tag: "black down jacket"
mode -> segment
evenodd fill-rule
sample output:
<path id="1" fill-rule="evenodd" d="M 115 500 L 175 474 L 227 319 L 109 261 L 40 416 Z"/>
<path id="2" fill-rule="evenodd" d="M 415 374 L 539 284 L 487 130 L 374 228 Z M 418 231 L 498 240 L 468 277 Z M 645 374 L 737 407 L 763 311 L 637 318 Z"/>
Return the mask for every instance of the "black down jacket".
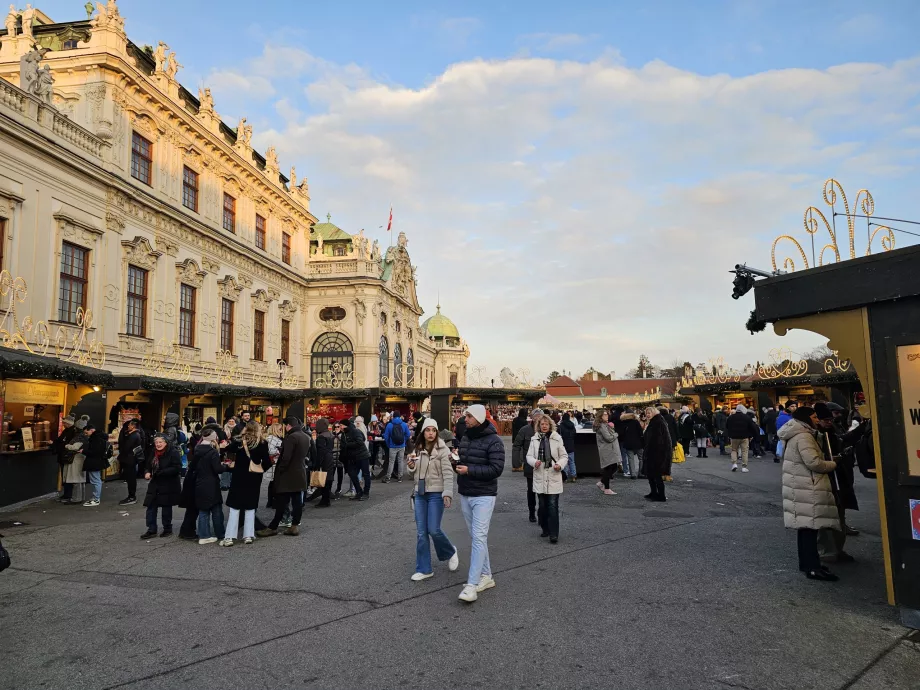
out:
<path id="1" fill-rule="evenodd" d="M 498 478 L 503 472 L 505 457 L 504 442 L 491 424 L 485 422 L 475 427 L 468 428 L 465 435 L 460 442 L 458 465 L 468 466 L 468 474 L 458 476 L 458 487 L 460 495 L 471 497 L 497 495 Z"/>
<path id="2" fill-rule="evenodd" d="M 151 475 L 143 505 L 148 506 L 174 506 L 178 504 L 181 492 L 180 476 L 181 460 L 177 449 L 168 446 L 157 464 L 154 452 L 147 461 L 146 469 Z"/>

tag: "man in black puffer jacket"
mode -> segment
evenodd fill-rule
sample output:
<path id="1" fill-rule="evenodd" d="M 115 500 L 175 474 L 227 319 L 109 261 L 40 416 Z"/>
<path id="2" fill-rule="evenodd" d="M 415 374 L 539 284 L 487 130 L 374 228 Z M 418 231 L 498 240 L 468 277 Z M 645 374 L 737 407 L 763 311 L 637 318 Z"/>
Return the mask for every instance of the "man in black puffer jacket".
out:
<path id="1" fill-rule="evenodd" d="M 505 453 L 503 441 L 491 424 L 486 421 L 486 411 L 483 405 L 473 405 L 467 409 L 464 416 L 467 432 L 460 442 L 459 458 L 455 470 L 458 475 L 458 491 L 460 495 L 462 511 L 472 539 L 472 545 L 468 580 L 459 597 L 461 601 L 470 602 L 476 601 L 478 594 L 494 586 L 488 550 L 488 533 L 497 494 L 497 481 L 504 468 Z"/>
<path id="2" fill-rule="evenodd" d="M 362 431 L 355 426 L 353 418 L 343 420 L 342 423 L 345 427 L 341 442 L 343 446 L 343 461 L 347 470 L 356 494 L 349 500 L 368 500 L 371 483 L 371 477 L 369 465 L 370 453 L 366 444 L 366 438 Z M 363 491 L 358 478 L 359 471 L 364 479 L 364 486 Z"/>

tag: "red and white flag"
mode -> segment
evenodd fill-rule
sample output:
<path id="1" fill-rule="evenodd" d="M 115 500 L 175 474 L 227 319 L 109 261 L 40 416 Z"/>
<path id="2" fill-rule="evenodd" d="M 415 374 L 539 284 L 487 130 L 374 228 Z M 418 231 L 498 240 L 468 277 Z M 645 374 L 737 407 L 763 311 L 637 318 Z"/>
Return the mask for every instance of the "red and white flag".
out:
<path id="1" fill-rule="evenodd" d="M 387 232 L 390 232 L 392 228 L 393 214 L 393 212 L 392 205 L 389 212 L 389 217 L 387 229 Z"/>

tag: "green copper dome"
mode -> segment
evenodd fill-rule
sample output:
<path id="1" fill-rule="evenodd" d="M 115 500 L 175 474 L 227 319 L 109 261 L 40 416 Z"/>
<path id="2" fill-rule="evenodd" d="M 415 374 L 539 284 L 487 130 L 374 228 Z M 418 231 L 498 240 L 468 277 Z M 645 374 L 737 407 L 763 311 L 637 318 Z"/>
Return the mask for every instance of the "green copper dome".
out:
<path id="1" fill-rule="evenodd" d="M 460 335 L 458 330 L 454 323 L 440 312 L 440 305 L 438 305 L 436 314 L 425 321 L 422 326 L 430 337 L 459 339 Z"/>

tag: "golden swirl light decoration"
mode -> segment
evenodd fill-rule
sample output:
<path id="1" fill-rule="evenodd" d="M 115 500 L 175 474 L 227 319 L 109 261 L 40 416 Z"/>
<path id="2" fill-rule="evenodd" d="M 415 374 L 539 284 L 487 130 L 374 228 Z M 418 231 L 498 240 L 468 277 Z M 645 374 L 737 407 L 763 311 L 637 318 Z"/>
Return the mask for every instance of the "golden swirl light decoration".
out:
<path id="1" fill-rule="evenodd" d="M 827 249 L 832 252 L 837 263 L 842 259 L 833 225 L 816 206 L 811 206 L 806 209 L 803 220 L 805 229 L 811 239 L 812 251 L 812 264 L 822 266 Z M 857 258 L 855 241 L 856 219 L 850 212 L 850 206 L 841 184 L 835 179 L 831 178 L 824 183 L 823 197 L 825 204 L 831 208 L 833 221 L 839 194 L 847 222 L 849 246 L 849 258 Z M 895 246 L 895 238 L 893 230 L 886 226 L 877 225 L 870 233 L 867 229 L 867 244 L 865 256 L 871 255 L 871 248 L 877 234 L 883 230 L 881 241 L 883 251 L 891 251 Z M 771 250 L 771 259 L 773 270 L 778 270 L 776 259 L 776 246 L 782 240 L 787 240 L 792 243 L 800 256 L 805 269 L 809 268 L 808 258 L 802 245 L 792 235 L 781 235 L 774 240 Z M 868 189 L 859 189 L 854 204 L 854 212 L 860 211 L 862 215 L 871 217 L 874 213 L 874 200 Z M 831 241 L 824 245 L 816 255 L 815 250 L 815 237 L 822 225 L 827 231 Z M 796 271 L 794 258 L 786 257 L 782 264 L 783 271 Z"/>
<path id="2" fill-rule="evenodd" d="M 205 371 L 205 376 L 209 381 L 220 384 L 241 385 L 243 381 L 243 374 L 236 362 L 236 360 L 231 351 L 227 350 L 219 350 L 216 354 L 214 363 Z"/>
<path id="3" fill-rule="evenodd" d="M 154 347 L 152 352 L 145 356 L 142 361 L 142 367 L 146 375 L 154 377 L 186 381 L 191 379 L 191 369 L 190 365 L 182 361 L 182 354 L 178 342 L 174 341 L 168 341 L 164 338 Z"/>
<path id="4" fill-rule="evenodd" d="M 691 367 L 685 367 L 683 375 L 681 379 L 681 388 L 690 388 L 696 386 L 722 384 L 733 382 L 740 382 L 741 378 L 741 374 L 735 370 L 728 367 L 724 362 L 724 357 L 720 357 L 708 359 L 708 367 L 704 367 L 701 371 L 695 373 Z"/>
<path id="5" fill-rule="evenodd" d="M 769 380 L 790 377 L 802 376 L 807 372 L 808 364 L 804 359 L 792 360 L 792 351 L 788 348 L 775 348 L 770 350 L 769 355 L 771 361 L 758 367 L 757 371 L 759 378 Z"/>
<path id="6" fill-rule="evenodd" d="M 304 387 L 303 382 L 295 373 L 294 367 L 288 365 L 284 360 L 279 360 L 278 364 L 280 373 L 280 387 L 283 389 L 296 389 Z"/>
<path id="7" fill-rule="evenodd" d="M 392 381 L 393 387 L 400 388 L 418 389 L 422 387 L 420 378 L 416 376 L 416 366 L 400 363 L 394 367 L 394 375 Z M 390 377 L 381 377 L 381 387 L 389 387 L 391 382 Z"/>
<path id="8" fill-rule="evenodd" d="M 342 364 L 338 362 L 334 362 L 329 368 L 325 374 L 314 381 L 312 387 L 319 389 L 353 390 L 364 388 L 364 383 L 356 375 L 351 363 Z M 381 385 L 383 386 L 382 380 L 386 377 L 381 377 Z"/>
<path id="9" fill-rule="evenodd" d="M 851 363 L 849 359 L 840 360 L 838 351 L 834 350 L 833 353 L 833 357 L 828 357 L 824 362 L 824 367 L 825 373 L 830 374 L 834 372 L 834 371 L 845 372 L 850 369 Z"/>
<path id="10" fill-rule="evenodd" d="M 69 339 L 67 329 L 63 326 L 59 327 L 52 341 L 49 323 L 43 320 L 34 323 L 31 316 L 27 316 L 20 322 L 16 305 L 24 303 L 28 295 L 27 282 L 21 277 L 13 277 L 9 271 L 3 270 L 0 275 L 0 343 L 4 347 L 15 349 L 22 348 L 31 354 L 46 356 L 53 342 L 56 357 L 65 361 L 101 369 L 105 363 L 105 351 L 103 343 L 97 339 L 90 339 L 87 331 L 92 328 L 93 316 L 91 311 L 78 308 L 76 315 L 76 331 Z M 9 299 L 4 309 L 3 299 Z"/>

